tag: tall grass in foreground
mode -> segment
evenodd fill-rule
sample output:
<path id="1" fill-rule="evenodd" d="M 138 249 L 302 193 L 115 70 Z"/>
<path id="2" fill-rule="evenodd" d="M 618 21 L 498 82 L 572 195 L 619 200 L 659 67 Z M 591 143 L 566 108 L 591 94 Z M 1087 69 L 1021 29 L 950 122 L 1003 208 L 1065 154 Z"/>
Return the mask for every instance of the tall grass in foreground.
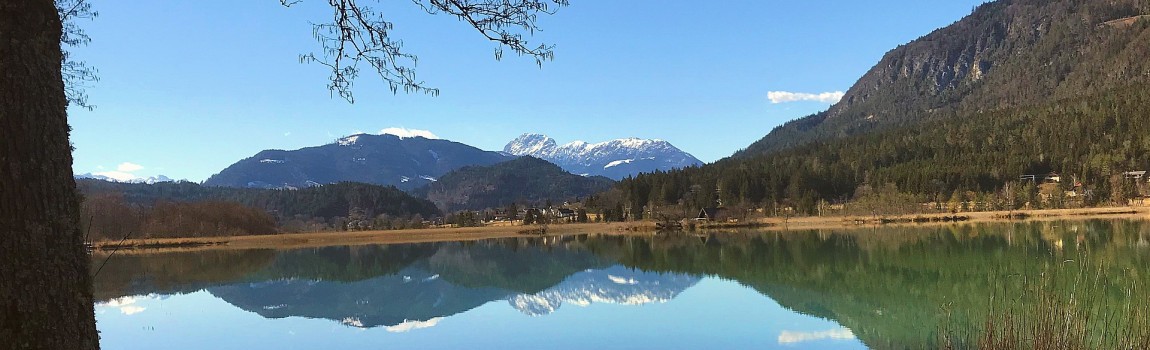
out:
<path id="1" fill-rule="evenodd" d="M 980 329 L 948 329 L 954 325 L 945 321 L 940 333 L 940 346 L 945 349 L 1150 349 L 1150 294 L 1140 290 L 1141 273 L 1132 269 L 1108 269 L 1105 261 L 1093 262 L 1066 260 L 1062 263 L 1049 265 L 1035 277 L 1022 274 L 994 276 L 995 292 L 988 299 L 988 312 Z"/>

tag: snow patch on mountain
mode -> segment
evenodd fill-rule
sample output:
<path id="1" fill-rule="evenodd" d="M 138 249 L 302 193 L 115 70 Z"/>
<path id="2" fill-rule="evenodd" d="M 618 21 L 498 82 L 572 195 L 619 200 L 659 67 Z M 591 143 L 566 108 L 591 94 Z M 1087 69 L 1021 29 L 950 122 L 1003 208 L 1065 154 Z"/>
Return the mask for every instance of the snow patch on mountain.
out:
<path id="1" fill-rule="evenodd" d="M 341 138 L 337 140 L 337 143 L 342 146 L 348 146 L 355 145 L 361 135 L 362 134 L 356 134 L 358 135 L 353 135 Z"/>
<path id="2" fill-rule="evenodd" d="M 347 326 L 360 328 L 364 328 L 364 324 L 359 318 L 355 317 L 347 317 L 343 319 L 342 318 L 341 323 Z"/>
<path id="3" fill-rule="evenodd" d="M 613 161 L 604 166 L 604 169 L 616 166 L 623 164 L 627 164 L 631 163 L 635 160 L 633 159 L 627 159 L 623 160 L 619 160 Z"/>
<path id="4" fill-rule="evenodd" d="M 617 284 L 628 285 L 633 285 L 638 284 L 638 281 L 633 278 L 616 276 L 614 275 L 608 275 L 608 279 Z"/>

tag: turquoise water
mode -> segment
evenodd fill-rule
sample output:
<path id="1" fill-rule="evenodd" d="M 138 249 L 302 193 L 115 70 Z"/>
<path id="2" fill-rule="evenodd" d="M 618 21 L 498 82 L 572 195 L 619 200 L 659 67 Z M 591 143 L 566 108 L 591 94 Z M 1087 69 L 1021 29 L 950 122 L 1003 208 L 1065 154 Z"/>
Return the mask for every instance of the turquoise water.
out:
<path id="1" fill-rule="evenodd" d="M 1122 271 L 1150 267 L 1142 224 L 1129 222 L 1083 222 L 1016 225 L 772 233 L 759 232 L 641 237 L 582 235 L 546 239 L 532 238 L 448 243 L 339 247 L 284 251 L 262 250 L 189 252 L 146 255 L 116 254 L 96 279 L 97 323 L 104 349 L 310 349 L 314 348 L 527 349 L 687 349 L 710 348 L 824 349 L 937 347 L 940 334 L 979 327 L 987 317 L 986 298 L 1004 288 L 994 277 L 1036 274 L 1068 260 L 1095 257 L 1123 261 L 1112 268 Z M 972 335 L 954 342 L 970 343 Z M 1132 297 L 1114 293 L 1116 299 Z"/>

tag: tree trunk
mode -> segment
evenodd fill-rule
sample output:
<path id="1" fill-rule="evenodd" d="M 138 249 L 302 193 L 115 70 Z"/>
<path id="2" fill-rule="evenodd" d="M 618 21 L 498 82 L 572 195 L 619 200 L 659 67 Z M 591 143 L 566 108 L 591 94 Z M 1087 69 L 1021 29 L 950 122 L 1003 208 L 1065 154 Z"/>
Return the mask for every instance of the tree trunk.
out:
<path id="1" fill-rule="evenodd" d="M 71 167 L 72 163 L 66 108 L 67 104 L 61 73 L 61 24 L 53 0 L 0 0 L 0 347 L 19 349 L 97 349 L 98 341 L 94 318 L 89 259 L 83 247 L 78 217 L 78 201 Z"/>

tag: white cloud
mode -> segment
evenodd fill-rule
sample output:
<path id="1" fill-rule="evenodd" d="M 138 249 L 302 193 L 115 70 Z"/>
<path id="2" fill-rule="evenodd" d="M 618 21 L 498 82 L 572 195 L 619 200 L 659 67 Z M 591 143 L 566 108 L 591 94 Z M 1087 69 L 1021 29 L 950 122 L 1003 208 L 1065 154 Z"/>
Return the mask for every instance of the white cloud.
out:
<path id="1" fill-rule="evenodd" d="M 120 308 L 121 313 L 125 315 L 131 315 L 136 314 L 142 312 L 146 310 L 146 308 L 138 306 L 131 305 L 129 306 L 125 306 Z"/>
<path id="2" fill-rule="evenodd" d="M 767 95 L 768 99 L 774 104 L 804 101 L 812 101 L 832 104 L 838 102 L 845 94 L 844 92 L 840 91 L 817 93 L 801 93 L 782 91 L 770 91 Z"/>
<path id="3" fill-rule="evenodd" d="M 140 177 L 132 173 L 144 169 L 145 167 L 141 165 L 129 162 L 124 162 L 116 166 L 116 170 L 103 171 L 91 173 L 94 175 L 104 177 L 121 182 L 127 182 L 139 179 Z M 102 166 L 96 168 L 100 170 L 106 169 Z"/>
<path id="4" fill-rule="evenodd" d="M 121 182 L 134 182 L 151 183 L 171 181 L 173 180 L 163 175 L 158 175 L 149 177 L 145 177 L 135 173 L 146 168 L 141 165 L 129 162 L 123 162 L 115 167 L 115 170 L 106 170 L 107 168 L 103 166 L 97 166 L 97 170 L 102 170 L 96 172 L 81 174 L 77 174 L 77 178 L 93 178 L 103 180 Z M 159 168 L 149 168 L 153 171 L 165 169 L 161 167 Z"/>
<path id="5" fill-rule="evenodd" d="M 429 139 L 439 139 L 439 137 L 427 130 L 409 129 L 401 127 L 390 127 L 381 130 L 379 134 L 388 134 L 398 136 L 402 138 L 417 137 L 423 137 Z"/>
<path id="6" fill-rule="evenodd" d="M 128 162 L 124 162 L 117 166 L 117 171 L 122 172 L 126 172 L 128 173 L 138 171 L 143 169 L 144 167 L 140 165 Z"/>
<path id="7" fill-rule="evenodd" d="M 113 299 L 103 303 L 97 303 L 97 306 L 105 306 L 114 308 L 118 308 L 121 313 L 125 315 L 133 315 L 145 311 L 147 308 L 135 305 L 138 300 L 134 297 L 128 296 L 129 297 L 124 297 Z"/>
<path id="8" fill-rule="evenodd" d="M 822 340 L 847 340 L 856 339 L 852 331 L 846 328 L 831 330 L 810 332 L 782 331 L 778 338 L 778 344 L 791 344 L 803 342 Z"/>
<path id="9" fill-rule="evenodd" d="M 411 320 L 407 320 L 397 325 L 385 327 L 388 332 L 399 333 L 407 332 L 412 330 L 435 327 L 442 318 L 440 317 L 436 317 L 425 321 Z"/>

